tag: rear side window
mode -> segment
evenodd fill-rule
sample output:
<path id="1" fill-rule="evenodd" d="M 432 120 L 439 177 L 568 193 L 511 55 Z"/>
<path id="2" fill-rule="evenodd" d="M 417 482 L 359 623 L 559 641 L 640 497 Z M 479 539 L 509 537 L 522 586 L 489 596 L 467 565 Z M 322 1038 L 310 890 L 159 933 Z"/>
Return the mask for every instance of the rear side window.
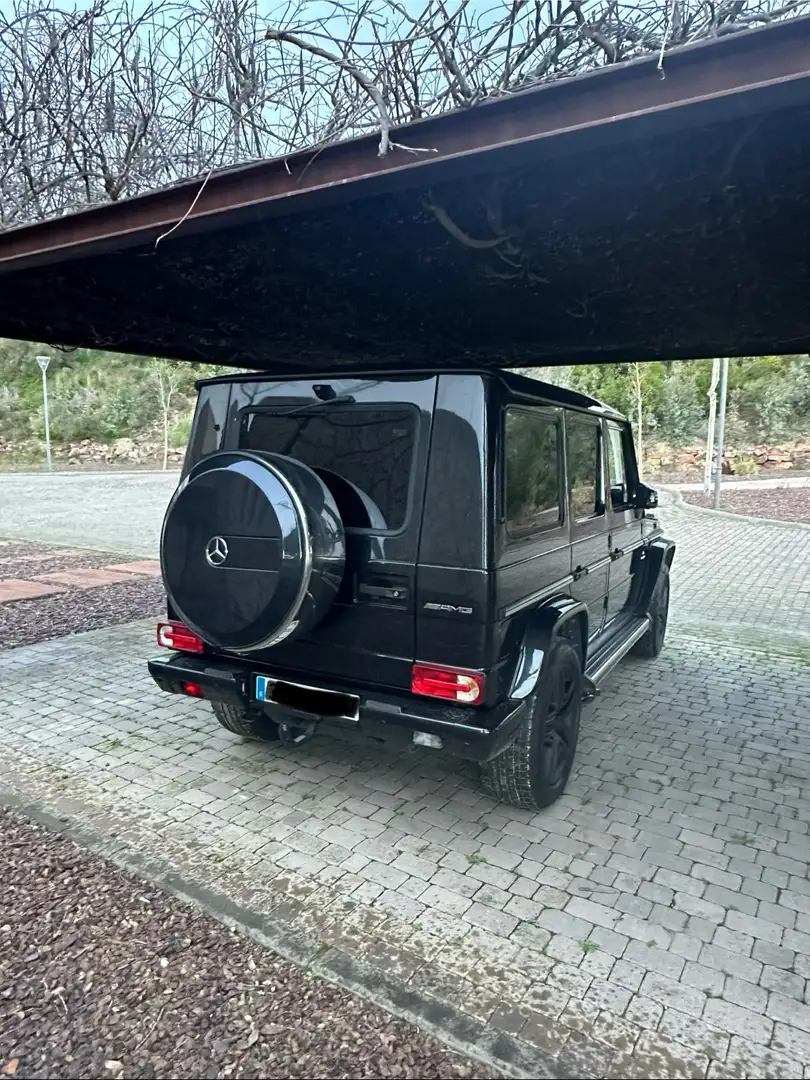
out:
<path id="1" fill-rule="evenodd" d="M 504 442 L 505 458 L 505 509 L 507 532 L 510 537 L 520 537 L 560 524 L 562 520 L 558 413 L 547 409 L 510 408 L 506 410 Z"/>
<path id="2" fill-rule="evenodd" d="M 607 449 L 609 484 L 611 504 L 614 510 L 626 508 L 629 504 L 628 470 L 626 466 L 625 447 L 622 429 L 612 423 L 607 423 Z"/>
<path id="3" fill-rule="evenodd" d="M 330 489 L 337 502 L 346 526 L 384 531 L 397 530 L 404 524 L 408 506 L 417 424 L 416 410 L 408 407 L 384 407 L 356 405 L 316 406 L 295 411 L 256 411 L 243 413 L 240 434 L 240 448 L 282 454 L 295 458 L 318 473 Z"/>
<path id="4" fill-rule="evenodd" d="M 601 429 L 598 423 L 569 416 L 567 420 L 567 463 L 572 519 L 581 519 L 605 513 L 602 498 Z"/>

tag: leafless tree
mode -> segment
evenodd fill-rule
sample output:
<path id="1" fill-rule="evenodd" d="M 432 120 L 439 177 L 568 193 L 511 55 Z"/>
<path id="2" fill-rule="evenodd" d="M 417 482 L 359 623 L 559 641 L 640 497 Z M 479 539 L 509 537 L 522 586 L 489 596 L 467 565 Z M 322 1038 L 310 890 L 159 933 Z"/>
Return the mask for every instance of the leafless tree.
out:
<path id="1" fill-rule="evenodd" d="M 107 200 L 115 200 L 218 169 L 376 131 L 381 155 L 419 149 L 394 142 L 391 133 L 397 125 L 449 109 L 470 107 L 483 100 L 645 54 L 657 54 L 664 73 L 666 51 L 689 41 L 738 32 L 810 10 L 810 0 L 420 0 L 419 8 L 409 0 L 322 0 L 316 6 L 297 0 L 84 0 L 90 6 L 54 7 L 37 0 L 12 0 L 0 8 L 0 229 Z M 510 258 L 503 245 L 497 254 Z"/>
<path id="2" fill-rule="evenodd" d="M 180 386 L 181 380 L 181 372 L 173 362 L 156 359 L 151 362 L 149 374 L 150 380 L 157 394 L 159 400 L 163 434 L 163 462 L 162 467 L 164 471 L 168 468 L 169 434 L 172 402 Z"/>

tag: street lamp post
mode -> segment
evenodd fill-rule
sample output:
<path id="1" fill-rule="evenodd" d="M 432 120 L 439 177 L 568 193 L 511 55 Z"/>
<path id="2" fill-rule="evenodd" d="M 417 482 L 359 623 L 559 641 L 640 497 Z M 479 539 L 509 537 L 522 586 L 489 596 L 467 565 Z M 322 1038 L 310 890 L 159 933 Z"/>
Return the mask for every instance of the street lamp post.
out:
<path id="1" fill-rule="evenodd" d="M 716 511 L 720 506 L 722 475 L 722 466 L 724 450 L 729 366 L 729 359 L 724 357 L 721 361 L 720 386 L 720 396 L 717 426 L 717 443 L 715 463 L 714 489 L 713 494 L 713 507 Z"/>
<path id="2" fill-rule="evenodd" d="M 47 465 L 49 471 L 52 471 L 52 461 L 50 437 L 49 424 L 49 413 L 47 389 L 47 377 L 46 373 L 50 362 L 50 357 L 46 356 L 37 356 L 36 359 L 41 371 L 42 379 L 43 404 L 45 437 Z"/>

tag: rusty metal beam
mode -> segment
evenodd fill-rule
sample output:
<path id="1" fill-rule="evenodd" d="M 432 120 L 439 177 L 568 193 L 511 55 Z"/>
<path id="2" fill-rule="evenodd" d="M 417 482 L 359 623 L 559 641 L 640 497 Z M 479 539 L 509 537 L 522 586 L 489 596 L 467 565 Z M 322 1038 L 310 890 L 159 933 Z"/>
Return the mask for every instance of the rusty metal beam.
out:
<path id="1" fill-rule="evenodd" d="M 463 110 L 408 125 L 397 130 L 396 141 L 430 150 L 412 157 L 396 150 L 379 159 L 376 135 L 212 174 L 202 188 L 199 180 L 0 234 L 0 273 L 149 242 L 182 220 L 174 236 L 210 229 L 253 218 L 290 214 L 326 202 L 347 202 L 389 190 L 425 186 L 455 175 L 489 171 L 508 154 L 543 148 L 551 153 L 582 145 L 580 137 L 632 138 L 677 113 L 677 124 L 702 124 L 718 105 L 733 114 L 745 110 L 754 115 L 779 106 L 799 85 L 810 94 L 810 18 L 802 18 L 686 47 L 667 54 L 661 73 L 655 56 L 608 68 Z"/>

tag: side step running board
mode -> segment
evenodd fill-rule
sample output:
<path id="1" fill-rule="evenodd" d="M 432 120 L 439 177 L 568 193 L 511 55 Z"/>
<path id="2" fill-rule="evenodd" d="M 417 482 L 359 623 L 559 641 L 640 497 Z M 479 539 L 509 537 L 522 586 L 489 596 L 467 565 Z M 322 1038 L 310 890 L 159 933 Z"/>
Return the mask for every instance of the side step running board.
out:
<path id="1" fill-rule="evenodd" d="M 642 637 L 647 631 L 651 623 L 649 614 L 638 618 L 627 635 L 619 642 L 596 654 L 586 670 L 584 684 L 584 698 L 587 700 L 598 695 L 600 691 L 600 685 L 604 679 Z"/>

